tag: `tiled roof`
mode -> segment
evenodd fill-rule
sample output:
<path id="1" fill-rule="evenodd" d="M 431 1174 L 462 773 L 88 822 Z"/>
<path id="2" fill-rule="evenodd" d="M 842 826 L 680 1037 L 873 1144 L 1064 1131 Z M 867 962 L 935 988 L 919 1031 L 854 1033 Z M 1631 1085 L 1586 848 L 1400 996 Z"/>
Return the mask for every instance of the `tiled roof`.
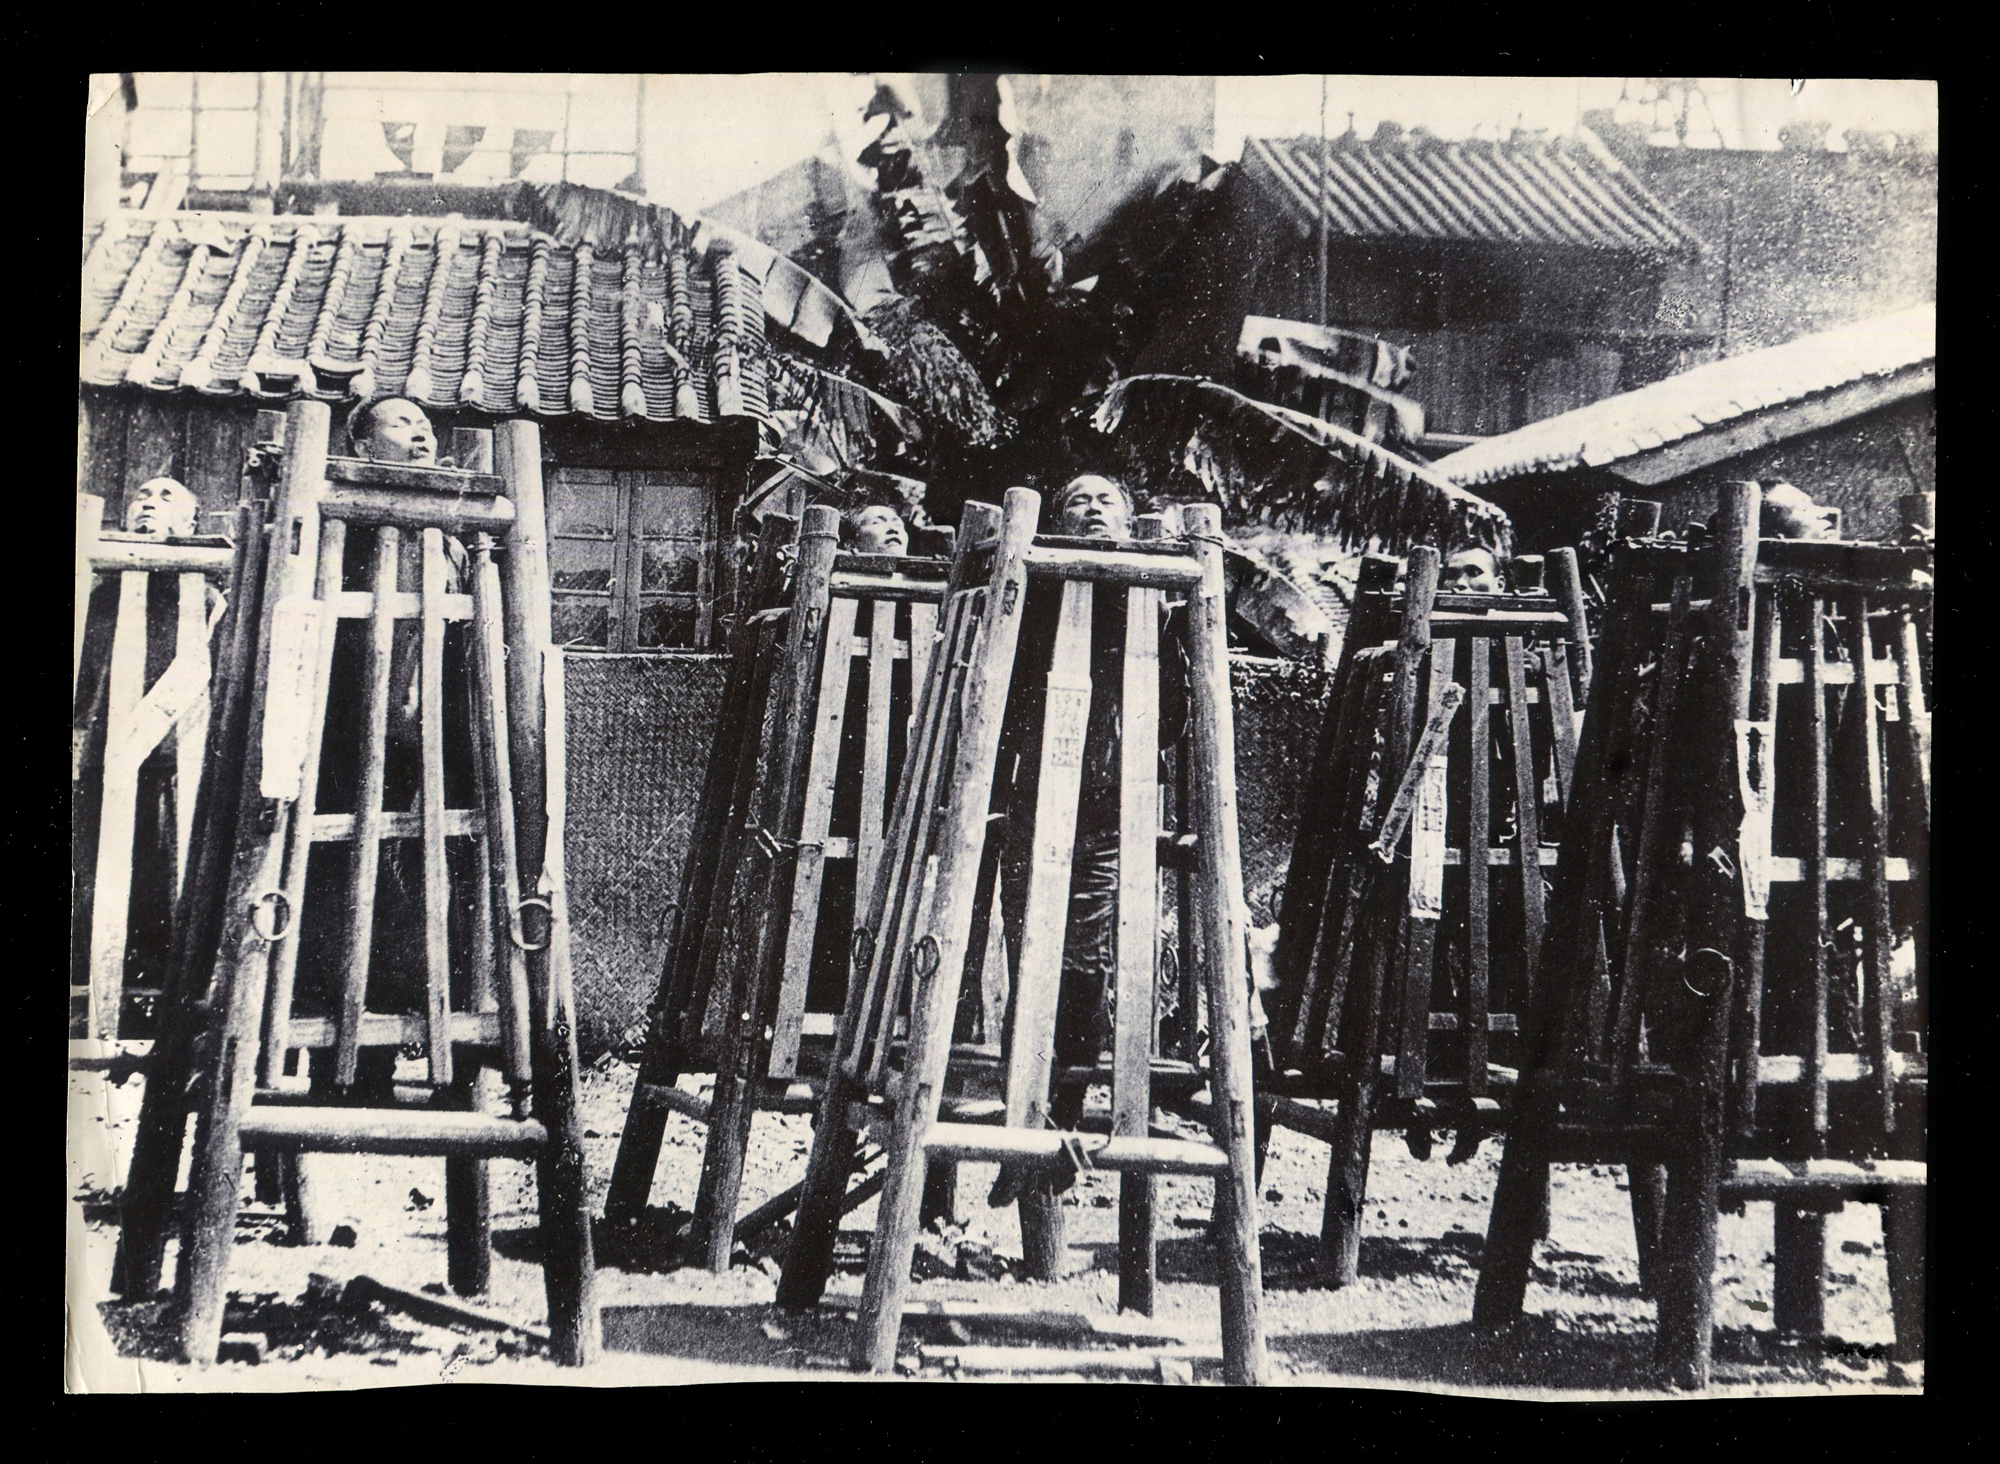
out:
<path id="1" fill-rule="evenodd" d="M 279 400 L 302 394 L 336 402 L 399 393 L 432 407 L 662 421 L 766 415 L 764 282 L 772 259 L 747 255 L 713 230 L 678 231 L 669 246 L 567 247 L 521 223 L 404 218 L 328 218 L 181 213 L 115 216 L 84 242 L 80 378 L 84 383 Z"/>
<path id="2" fill-rule="evenodd" d="M 1556 245 L 1656 253 L 1697 251 L 1699 240 L 1586 130 L 1574 138 L 1449 141 L 1385 125 L 1371 140 L 1350 133 L 1327 141 L 1326 214 L 1330 233 L 1343 236 Z M 1318 229 L 1320 144 L 1317 138 L 1247 140 L 1242 163 L 1245 178 L 1276 204 L 1303 238 Z"/>
<path id="3" fill-rule="evenodd" d="M 1437 460 L 1432 469 L 1464 487 L 1491 482 L 1532 471 L 1555 472 L 1613 464 L 1774 409 L 1788 407 L 1861 381 L 1894 375 L 1935 360 L 1936 305 L 1929 304 L 1799 338 L 1776 346 L 1708 363 L 1635 390 L 1610 397 L 1486 440 Z"/>

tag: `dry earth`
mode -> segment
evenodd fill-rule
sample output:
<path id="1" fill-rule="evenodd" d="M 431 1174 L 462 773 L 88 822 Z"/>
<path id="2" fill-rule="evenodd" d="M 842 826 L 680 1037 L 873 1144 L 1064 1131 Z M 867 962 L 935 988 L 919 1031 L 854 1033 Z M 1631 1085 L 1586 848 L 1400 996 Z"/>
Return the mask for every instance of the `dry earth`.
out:
<path id="1" fill-rule="evenodd" d="M 719 1278 L 697 1269 L 656 1270 L 666 1257 L 598 1255 L 605 1359 L 583 1372 L 556 1369 L 533 1338 L 426 1325 L 376 1305 L 345 1306 L 339 1293 L 354 1275 L 442 1294 L 445 1269 L 442 1160 L 318 1155 L 328 1227 L 348 1226 L 351 1245 L 289 1246 L 280 1212 L 254 1203 L 247 1165 L 227 1330 L 261 1336 L 265 1360 L 194 1369 L 172 1362 L 158 1299 L 125 1304 L 106 1290 L 117 1233 L 115 1182 L 144 1080 L 111 1089 L 96 1073 L 70 1074 L 70 1387 L 92 1390 L 324 1389 L 472 1380 L 597 1385 L 854 1376 L 845 1368 L 846 1312 L 858 1298 L 873 1201 L 846 1219 L 838 1272 L 817 1314 L 788 1314 L 771 1305 L 782 1226 Z M 1624 1175 L 1617 1166 L 1564 1166 L 1555 1176 L 1551 1236 L 1538 1247 L 1525 1321 L 1497 1338 L 1475 1334 L 1467 1322 L 1499 1156 L 1493 1140 L 1462 1166 L 1412 1158 L 1399 1135 L 1378 1136 L 1358 1284 L 1332 1293 L 1313 1278 L 1327 1151 L 1318 1141 L 1280 1130 L 1263 1181 L 1265 1323 L 1278 1381 L 1481 1393 L 1639 1396 L 1659 1390 L 1650 1366 L 1654 1308 L 1640 1297 Z M 1815 1347 L 1780 1341 L 1770 1328 L 1772 1216 L 1767 1204 L 1721 1220 L 1714 1393 L 1827 1393 L 1922 1387 L 1922 1369 L 1889 1363 L 1890 1319 L 1878 1211 L 1853 1205 L 1828 1223 L 1827 1340 Z M 911 1300 L 1029 1311 L 1116 1315 L 1116 1178 L 1086 1173 L 1067 1197 L 1073 1271 L 1059 1284 L 1024 1283 L 1011 1274 L 1021 1252 L 1015 1212 L 984 1206 L 994 1167 L 968 1164 L 960 1176 L 959 1224 L 925 1237 Z M 1219 1315 L 1204 1228 L 1213 1194 L 1209 1182 L 1167 1177 L 1160 1182 L 1159 1319 L 1212 1339 Z M 493 1163 L 494 1259 L 488 1309 L 531 1328 L 545 1325 L 531 1167 L 521 1162 Z M 1077 1348 L 1043 1323 L 939 1316 L 905 1324 L 907 1370 L 928 1378 L 954 1375 L 924 1353 L 961 1344 L 1031 1340 Z M 583 1076 L 593 1210 L 600 1207 L 634 1074 L 608 1058 Z M 801 1177 L 811 1134 L 805 1117 L 758 1115 L 742 1198 L 746 1209 Z M 704 1130 L 675 1116 L 651 1199 L 663 1211 L 691 1204 Z M 959 1280 L 953 1258 L 990 1245 L 999 1275 Z M 1216 1378 L 1213 1362 L 1194 1360 L 1194 1381 Z"/>

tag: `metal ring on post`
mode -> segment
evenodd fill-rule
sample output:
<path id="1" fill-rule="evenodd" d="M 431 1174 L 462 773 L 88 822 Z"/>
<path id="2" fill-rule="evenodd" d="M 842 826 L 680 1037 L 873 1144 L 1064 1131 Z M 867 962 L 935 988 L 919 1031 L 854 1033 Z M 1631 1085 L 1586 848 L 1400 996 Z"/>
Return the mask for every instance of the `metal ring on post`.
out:
<path id="1" fill-rule="evenodd" d="M 292 924 L 292 909 L 289 899 L 282 890 L 273 888 L 260 894 L 251 903 L 249 917 L 251 926 L 258 938 L 268 944 L 274 944 L 283 939 L 289 934 Z M 273 902 L 283 907 L 283 923 L 267 930 L 259 919 L 259 912 L 272 907 Z"/>
<path id="2" fill-rule="evenodd" d="M 917 944 L 913 951 L 913 961 L 918 977 L 928 979 L 937 971 L 940 961 L 940 951 L 938 943 L 934 935 L 926 934 Z"/>
<path id="3" fill-rule="evenodd" d="M 857 927 L 853 932 L 850 944 L 853 968 L 857 971 L 864 971 L 871 965 L 875 944 L 872 931 L 864 927 Z"/>
<path id="4" fill-rule="evenodd" d="M 1714 998 L 1728 982 L 1733 971 L 1733 961 L 1724 953 L 1714 948 L 1703 947 L 1691 953 L 1684 964 L 1683 983 L 1692 995 L 1700 999 L 1706 1000 Z M 1717 971 L 1718 977 L 1707 990 L 1699 987 L 1691 977 L 1696 961 Z"/>
<path id="5" fill-rule="evenodd" d="M 546 949 L 551 941 L 546 937 L 540 944 L 530 944 L 526 939 L 521 917 L 524 911 L 532 906 L 539 906 L 552 921 L 552 907 L 547 899 L 537 896 L 529 896 L 520 900 L 509 922 L 509 936 L 517 947 L 525 952 L 533 952 Z"/>

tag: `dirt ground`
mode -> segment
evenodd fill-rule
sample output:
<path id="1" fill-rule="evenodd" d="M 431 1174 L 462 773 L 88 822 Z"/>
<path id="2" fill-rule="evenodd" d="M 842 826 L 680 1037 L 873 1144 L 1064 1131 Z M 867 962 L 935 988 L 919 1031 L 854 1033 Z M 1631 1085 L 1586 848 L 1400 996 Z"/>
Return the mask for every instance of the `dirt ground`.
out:
<path id="1" fill-rule="evenodd" d="M 144 1079 L 112 1088 L 96 1073 L 70 1074 L 69 1284 L 72 1391 L 299 1390 L 463 1381 L 619 1385 L 787 1378 L 846 1379 L 847 1315 L 859 1297 L 873 1201 L 845 1220 L 837 1274 L 816 1314 L 784 1313 L 771 1304 L 784 1226 L 743 1250 L 727 1276 L 664 1266 L 667 1257 L 598 1255 L 605 1357 L 582 1372 L 555 1368 L 534 1335 L 428 1325 L 376 1304 L 342 1302 L 345 1284 L 359 1274 L 411 1290 L 445 1291 L 443 1160 L 315 1155 L 330 1236 L 347 1244 L 288 1245 L 281 1212 L 255 1203 L 247 1164 L 226 1331 L 262 1338 L 263 1358 L 195 1369 L 171 1361 L 160 1301 L 118 1302 L 107 1290 L 117 1232 L 115 1184 Z M 1538 1245 L 1526 1319 L 1504 1335 L 1480 1336 L 1468 1320 L 1498 1162 L 1498 1140 L 1453 1168 L 1444 1143 L 1419 1162 L 1395 1133 L 1377 1136 L 1358 1284 L 1328 1292 L 1313 1275 L 1328 1150 L 1316 1140 L 1279 1130 L 1263 1181 L 1264 1322 L 1277 1381 L 1508 1395 L 1641 1396 L 1660 1390 L 1651 1367 L 1653 1304 L 1640 1298 L 1624 1173 L 1616 1166 L 1565 1166 L 1555 1176 L 1550 1239 Z M 910 1298 L 941 1314 L 905 1321 L 904 1371 L 919 1378 L 984 1377 L 965 1345 L 1032 1340 L 1048 1347 L 1106 1346 L 1104 1337 L 1064 1338 L 1064 1317 L 1005 1313 L 1117 1315 L 1116 1176 L 1085 1173 L 1066 1198 L 1073 1269 L 1059 1284 L 1017 1280 L 1020 1241 L 1015 1212 L 985 1207 L 993 1165 L 964 1166 L 955 1225 L 925 1237 Z M 1715 1394 L 1830 1393 L 1921 1388 L 1923 1369 L 1889 1362 L 1890 1316 L 1878 1211 L 1854 1205 L 1828 1222 L 1826 1340 L 1811 1346 L 1778 1340 L 1770 1327 L 1772 1215 L 1766 1204 L 1720 1222 Z M 1207 1180 L 1161 1179 L 1157 1336 L 1147 1346 L 1179 1345 L 1155 1379 L 1213 1381 L 1218 1305 L 1205 1229 L 1213 1192 Z M 492 1164 L 494 1259 L 486 1309 L 530 1330 L 546 1326 L 531 1168 L 525 1162 Z M 635 1074 L 610 1058 L 583 1074 L 593 1211 L 599 1211 Z M 758 1115 L 742 1195 L 745 1210 L 801 1178 L 811 1136 L 806 1117 Z M 651 1198 L 662 1212 L 692 1205 L 704 1129 L 675 1115 Z M 955 1257 L 982 1255 L 982 1242 L 993 1254 L 991 1279 L 960 1279 Z"/>

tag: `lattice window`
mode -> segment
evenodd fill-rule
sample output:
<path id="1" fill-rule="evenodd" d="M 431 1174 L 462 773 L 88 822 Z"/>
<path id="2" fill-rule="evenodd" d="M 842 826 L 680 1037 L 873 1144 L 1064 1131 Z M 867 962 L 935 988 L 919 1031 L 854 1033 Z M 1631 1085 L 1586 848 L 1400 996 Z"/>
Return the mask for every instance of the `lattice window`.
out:
<path id="1" fill-rule="evenodd" d="M 706 647 L 711 638 L 718 525 L 715 484 L 709 476 L 689 471 L 558 468 L 552 472 L 549 505 L 555 640 L 568 646 L 619 652 Z"/>

